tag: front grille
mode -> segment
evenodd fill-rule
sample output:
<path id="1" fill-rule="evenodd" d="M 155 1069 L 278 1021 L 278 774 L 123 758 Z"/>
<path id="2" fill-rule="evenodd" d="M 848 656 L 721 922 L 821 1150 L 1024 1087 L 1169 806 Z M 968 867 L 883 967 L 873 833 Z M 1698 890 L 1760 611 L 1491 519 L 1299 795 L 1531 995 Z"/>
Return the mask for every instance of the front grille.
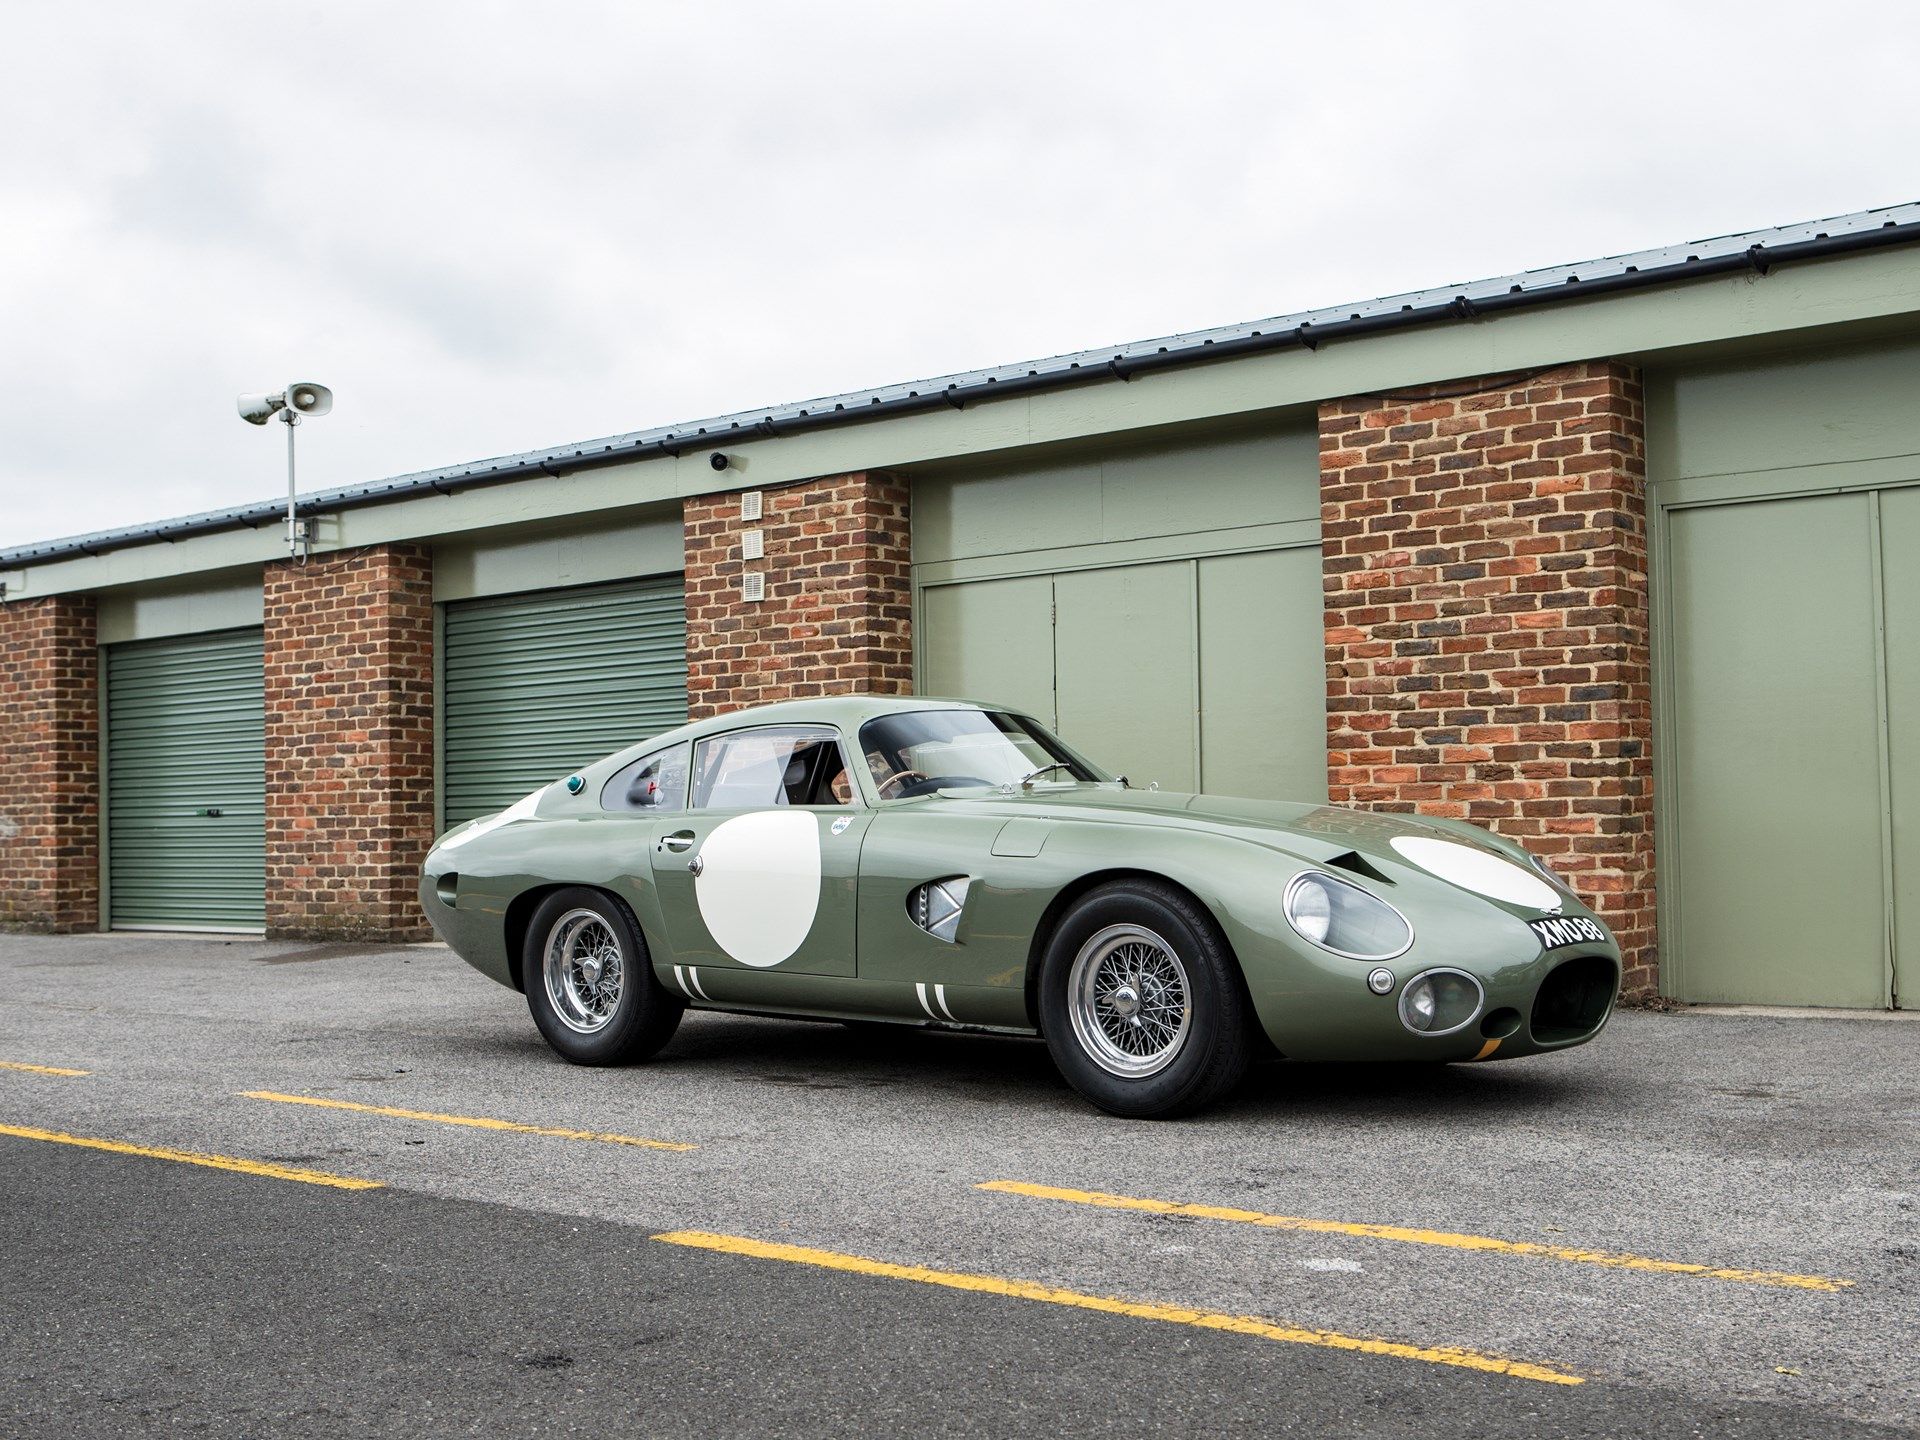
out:
<path id="1" fill-rule="evenodd" d="M 1618 969 L 1613 959 L 1599 954 L 1570 958 L 1548 974 L 1537 992 L 1531 1018 L 1531 1033 L 1536 1043 L 1553 1044 L 1580 1039 L 1594 1032 L 1606 1020 L 1618 987 Z"/>

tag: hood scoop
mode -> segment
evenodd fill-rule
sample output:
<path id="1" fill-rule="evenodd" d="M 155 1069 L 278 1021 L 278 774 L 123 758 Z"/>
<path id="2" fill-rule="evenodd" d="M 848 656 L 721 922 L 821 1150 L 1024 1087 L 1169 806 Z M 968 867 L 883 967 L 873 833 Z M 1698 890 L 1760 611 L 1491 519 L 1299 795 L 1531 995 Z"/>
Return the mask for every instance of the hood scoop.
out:
<path id="1" fill-rule="evenodd" d="M 1395 884 L 1393 880 L 1356 851 L 1348 850 L 1321 862 L 1329 867 L 1338 868 L 1385 885 Z"/>

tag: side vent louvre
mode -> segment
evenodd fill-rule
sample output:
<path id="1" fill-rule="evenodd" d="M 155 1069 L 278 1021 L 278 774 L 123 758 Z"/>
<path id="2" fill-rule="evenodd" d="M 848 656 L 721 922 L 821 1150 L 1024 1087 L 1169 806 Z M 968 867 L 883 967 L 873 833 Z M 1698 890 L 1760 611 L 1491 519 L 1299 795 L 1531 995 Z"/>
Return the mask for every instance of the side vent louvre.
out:
<path id="1" fill-rule="evenodd" d="M 1331 867 L 1339 868 L 1379 883 L 1390 885 L 1394 883 L 1388 876 L 1375 867 L 1356 851 L 1349 851 L 1323 862 Z"/>
<path id="2" fill-rule="evenodd" d="M 915 888 L 907 897 L 907 912 L 915 924 L 936 938 L 949 943 L 956 943 L 958 925 L 962 916 L 970 882 L 967 876 L 954 876 L 927 882 Z"/>

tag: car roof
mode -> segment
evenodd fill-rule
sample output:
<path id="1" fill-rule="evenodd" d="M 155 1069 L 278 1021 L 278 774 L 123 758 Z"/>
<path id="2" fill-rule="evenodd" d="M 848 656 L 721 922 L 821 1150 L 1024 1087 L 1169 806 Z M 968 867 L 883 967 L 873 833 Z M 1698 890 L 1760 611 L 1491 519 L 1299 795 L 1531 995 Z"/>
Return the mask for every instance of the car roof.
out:
<path id="1" fill-rule="evenodd" d="M 1020 714 L 1019 708 L 966 698 L 861 694 L 847 694 L 785 701 L 740 709 L 698 720 L 644 742 L 645 750 L 752 726 L 808 724 L 837 726 L 850 733 L 867 721 L 887 714 L 948 709 L 1002 710 Z"/>

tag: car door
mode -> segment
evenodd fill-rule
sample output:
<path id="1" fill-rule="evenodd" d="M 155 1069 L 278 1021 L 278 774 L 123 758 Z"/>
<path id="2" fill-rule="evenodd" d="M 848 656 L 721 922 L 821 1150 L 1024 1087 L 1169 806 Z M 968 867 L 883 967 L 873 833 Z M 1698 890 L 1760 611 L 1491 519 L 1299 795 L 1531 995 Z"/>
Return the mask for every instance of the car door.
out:
<path id="1" fill-rule="evenodd" d="M 705 738 L 694 745 L 689 809 L 658 819 L 651 850 L 655 889 L 674 963 L 737 970 L 853 977 L 855 973 L 855 913 L 860 850 L 871 818 L 846 772 L 845 752 L 836 729 L 815 725 L 756 726 Z"/>

